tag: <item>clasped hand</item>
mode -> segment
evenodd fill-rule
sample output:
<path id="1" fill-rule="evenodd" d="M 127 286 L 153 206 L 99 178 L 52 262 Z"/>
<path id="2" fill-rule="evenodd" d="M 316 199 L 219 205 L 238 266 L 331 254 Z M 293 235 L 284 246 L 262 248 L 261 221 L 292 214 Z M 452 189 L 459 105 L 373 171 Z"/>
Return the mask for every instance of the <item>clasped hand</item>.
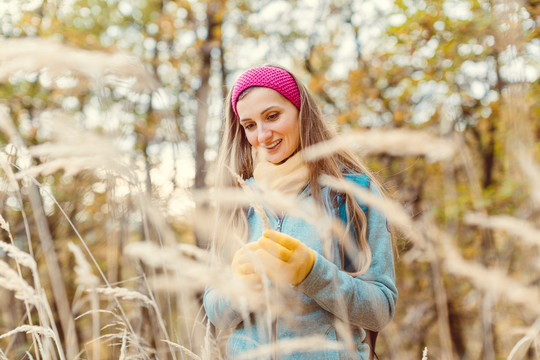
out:
<path id="1" fill-rule="evenodd" d="M 235 253 L 232 263 L 233 270 L 243 279 L 254 284 L 261 284 L 261 275 L 264 274 L 271 280 L 277 283 L 297 285 L 305 279 L 311 270 L 315 262 L 316 257 L 316 253 L 297 239 L 285 234 L 272 230 L 265 230 L 258 241 L 246 244 Z"/>

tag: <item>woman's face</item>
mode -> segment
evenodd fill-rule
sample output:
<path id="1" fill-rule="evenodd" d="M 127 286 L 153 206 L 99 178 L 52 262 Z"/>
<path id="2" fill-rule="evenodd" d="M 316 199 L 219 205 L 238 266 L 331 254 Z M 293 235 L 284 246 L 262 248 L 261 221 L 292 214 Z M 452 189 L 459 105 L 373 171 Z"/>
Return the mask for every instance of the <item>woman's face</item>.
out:
<path id="1" fill-rule="evenodd" d="M 289 157 L 298 149 L 300 140 L 298 119 L 299 111 L 292 103 L 275 90 L 263 87 L 256 87 L 249 90 L 245 96 L 237 102 L 237 111 L 246 136 L 250 144 L 266 154 L 266 159 L 270 162 L 276 164 L 285 160 Z"/>

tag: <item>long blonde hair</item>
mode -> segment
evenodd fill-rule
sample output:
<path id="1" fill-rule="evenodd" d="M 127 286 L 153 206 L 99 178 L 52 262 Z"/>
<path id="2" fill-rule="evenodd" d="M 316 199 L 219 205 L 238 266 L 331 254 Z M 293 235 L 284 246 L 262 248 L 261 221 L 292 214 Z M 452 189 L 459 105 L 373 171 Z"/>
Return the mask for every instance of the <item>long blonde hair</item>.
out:
<path id="1" fill-rule="evenodd" d="M 243 179 L 247 179 L 253 176 L 254 167 L 251 146 L 247 139 L 233 108 L 231 101 L 232 87 L 224 106 L 224 128 L 217 164 L 215 184 L 217 188 L 230 187 L 239 187 L 238 183 L 230 170 L 231 169 Z M 315 202 L 323 207 L 322 189 L 318 178 L 323 174 L 343 179 L 345 173 L 364 173 L 370 178 L 370 183 L 382 191 L 380 184 L 352 151 L 342 151 L 318 159 L 314 161 L 308 162 L 310 191 Z M 292 74 L 301 95 L 301 105 L 298 118 L 300 133 L 299 151 L 312 145 L 332 139 L 336 134 L 323 118 L 322 111 L 305 85 Z M 347 213 L 347 219 L 346 226 L 347 230 L 353 230 L 359 249 L 357 262 L 359 268 L 352 274 L 362 274 L 369 268 L 372 254 L 367 241 L 367 220 L 365 214 L 354 197 L 348 194 L 344 194 Z M 238 207 L 220 211 L 219 219 L 230 227 L 239 228 L 244 236 L 247 235 L 247 218 L 245 209 Z M 340 245 L 342 260 L 344 255 L 343 244 Z M 267 65 L 281 68 L 288 71 L 280 66 L 272 65 Z"/>

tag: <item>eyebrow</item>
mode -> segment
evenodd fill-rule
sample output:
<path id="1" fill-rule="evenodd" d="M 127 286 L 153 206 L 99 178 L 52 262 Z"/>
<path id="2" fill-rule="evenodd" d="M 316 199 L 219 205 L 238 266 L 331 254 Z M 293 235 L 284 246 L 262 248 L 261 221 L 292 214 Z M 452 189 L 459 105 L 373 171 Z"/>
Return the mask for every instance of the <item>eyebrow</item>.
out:
<path id="1" fill-rule="evenodd" d="M 279 105 L 271 105 L 261 111 L 260 114 L 261 115 L 263 114 L 269 110 L 275 107 L 282 109 L 280 108 L 283 108 Z M 247 121 L 251 120 L 251 118 L 245 118 L 240 120 L 241 123 Z"/>

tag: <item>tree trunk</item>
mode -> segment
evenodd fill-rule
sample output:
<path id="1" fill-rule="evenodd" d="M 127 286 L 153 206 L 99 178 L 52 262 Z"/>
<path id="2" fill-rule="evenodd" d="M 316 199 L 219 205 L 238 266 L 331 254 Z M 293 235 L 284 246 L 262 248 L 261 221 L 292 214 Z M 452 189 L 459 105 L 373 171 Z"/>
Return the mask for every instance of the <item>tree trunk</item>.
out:
<path id="1" fill-rule="evenodd" d="M 36 223 L 42 248 L 47 266 L 47 269 L 51 284 L 52 291 L 56 306 L 60 322 L 65 343 L 66 355 L 67 359 L 72 359 L 76 358 L 79 351 L 75 323 L 72 314 L 70 305 L 64 283 L 61 269 L 54 247 L 54 245 L 39 191 L 35 184 L 29 185 L 29 196 L 34 218 Z"/>
<path id="2" fill-rule="evenodd" d="M 443 279 L 442 271 L 440 267 L 440 262 L 438 258 L 436 258 L 430 263 L 431 277 L 433 285 L 434 294 L 437 313 L 438 327 L 441 354 L 440 358 L 444 360 L 453 360 L 453 356 L 451 336 L 451 331 L 449 323 L 448 300 L 446 290 Z"/>
<path id="3" fill-rule="evenodd" d="M 196 168 L 194 188 L 199 189 L 205 187 L 206 164 L 205 153 L 207 147 L 206 142 L 206 127 L 208 119 L 208 102 L 210 69 L 211 63 L 210 54 L 211 48 L 205 43 L 202 48 L 203 58 L 200 76 L 201 84 L 196 93 L 196 99 L 198 103 L 198 109 L 196 117 L 195 132 L 195 162 Z"/>
<path id="4" fill-rule="evenodd" d="M 79 352 L 78 341 L 74 319 L 72 315 L 70 304 L 64 284 L 61 267 L 54 247 L 54 243 L 43 206 L 39 190 L 36 184 L 32 183 L 28 186 L 28 193 L 33 215 L 38 232 L 42 249 L 47 267 L 47 271 L 50 279 L 52 291 L 64 339 L 65 353 L 68 359 L 72 359 L 76 358 Z M 12 142 L 21 149 L 27 148 L 24 141 L 16 129 L 14 123 L 4 124 L 6 133 Z M 34 110 L 30 107 L 29 111 Z M 63 354 L 59 355 L 64 358 Z"/>
<path id="5" fill-rule="evenodd" d="M 211 54 L 212 50 L 219 47 L 221 43 L 221 28 L 223 20 L 223 15 L 225 7 L 225 1 L 213 1 L 208 3 L 207 8 L 207 36 L 201 47 L 201 51 L 202 63 L 200 71 L 200 85 L 195 94 L 198 106 L 196 117 L 195 130 L 195 174 L 194 189 L 203 189 L 206 185 L 206 176 L 207 166 L 205 157 L 205 153 L 207 148 L 206 137 L 206 128 L 209 115 L 208 106 L 208 101 L 210 89 L 209 79 L 210 79 L 212 59 Z M 196 235 L 196 242 L 201 247 L 206 247 L 207 243 L 206 239 L 202 239 Z M 201 213 L 205 210 L 198 207 L 197 211 Z"/>
<path id="6" fill-rule="evenodd" d="M 212 64 L 211 54 L 212 50 L 220 47 L 221 41 L 221 29 L 225 5 L 225 1 L 210 1 L 207 6 L 207 36 L 201 47 L 201 51 L 202 63 L 200 71 L 200 85 L 195 94 L 198 105 L 195 128 L 195 139 L 196 145 L 195 154 L 196 166 L 195 183 L 194 185 L 197 190 L 205 186 L 206 165 L 205 152 L 207 148 L 206 139 L 206 127 L 208 119 L 208 100 L 210 89 L 209 81 L 211 72 L 211 62 Z"/>

